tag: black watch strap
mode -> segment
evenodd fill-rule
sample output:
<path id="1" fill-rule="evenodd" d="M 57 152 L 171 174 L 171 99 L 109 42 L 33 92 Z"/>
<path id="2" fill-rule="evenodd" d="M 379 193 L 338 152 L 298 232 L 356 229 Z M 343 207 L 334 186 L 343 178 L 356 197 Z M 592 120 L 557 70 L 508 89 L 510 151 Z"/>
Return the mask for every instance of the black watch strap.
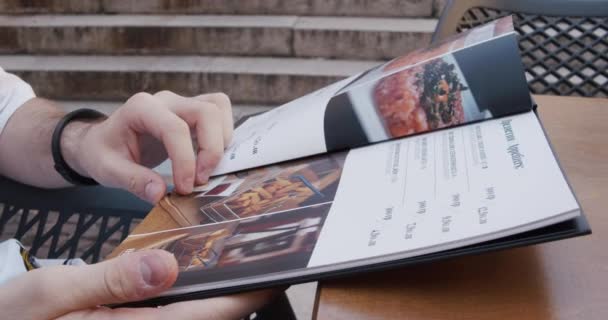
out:
<path id="1" fill-rule="evenodd" d="M 78 120 L 93 120 L 107 118 L 104 114 L 95 110 L 89 109 L 77 109 L 65 115 L 57 124 L 53 133 L 52 138 L 51 147 L 55 170 L 67 181 L 75 185 L 97 185 L 98 183 L 92 179 L 81 175 L 74 170 L 68 165 L 63 156 L 61 150 L 61 137 L 64 129 L 71 121 Z"/>

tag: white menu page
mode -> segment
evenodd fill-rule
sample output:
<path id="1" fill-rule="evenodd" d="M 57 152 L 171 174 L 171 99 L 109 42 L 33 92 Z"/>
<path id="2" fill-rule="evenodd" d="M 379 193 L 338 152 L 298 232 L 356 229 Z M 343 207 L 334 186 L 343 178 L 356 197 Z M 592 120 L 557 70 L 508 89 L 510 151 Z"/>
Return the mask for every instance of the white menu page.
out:
<path id="1" fill-rule="evenodd" d="M 259 115 L 249 118 L 241 125 L 235 129 L 231 143 L 226 150 L 224 156 L 214 171 L 213 176 L 261 166 L 327 152 L 325 141 L 323 122 L 325 112 L 328 102 L 337 91 L 359 75 L 355 75 Z"/>
<path id="2" fill-rule="evenodd" d="M 572 218 L 580 214 L 578 205 L 551 150 L 538 119 L 533 112 L 522 114 L 398 140 L 350 151 L 346 159 L 337 193 L 308 265 L 314 267 L 398 253 L 405 257 L 440 251 L 527 231 Z"/>

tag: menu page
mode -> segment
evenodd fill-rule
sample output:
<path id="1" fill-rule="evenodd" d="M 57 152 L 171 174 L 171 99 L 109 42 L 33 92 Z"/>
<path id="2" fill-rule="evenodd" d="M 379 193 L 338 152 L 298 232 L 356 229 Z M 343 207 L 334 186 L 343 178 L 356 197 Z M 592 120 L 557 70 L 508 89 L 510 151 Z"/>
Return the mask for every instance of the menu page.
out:
<path id="1" fill-rule="evenodd" d="M 332 153 L 218 177 L 191 196 L 169 195 L 161 205 L 183 228 L 150 233 L 130 235 L 114 253 L 119 254 L 150 248 L 164 249 L 176 255 L 180 271 L 175 287 L 168 294 L 205 290 L 238 284 L 261 282 L 271 277 L 286 278 L 391 260 L 416 256 L 486 241 L 542 227 L 575 217 L 580 214 L 578 205 L 553 154 L 537 117 L 531 112 L 386 142 L 344 152 Z"/>
<path id="2" fill-rule="evenodd" d="M 231 143 L 226 150 L 224 156 L 214 171 L 214 176 L 241 170 L 327 152 L 325 141 L 323 123 L 324 114 L 327 103 L 335 93 L 359 75 L 355 75 L 264 113 L 248 119 L 235 129 Z"/>
<path id="3" fill-rule="evenodd" d="M 516 38 L 510 17 L 506 17 L 468 32 L 413 52 L 302 97 L 261 115 L 250 118 L 235 130 L 232 141 L 215 171 L 214 176 L 319 154 L 354 148 L 374 143 L 521 112 L 529 111 L 532 105 Z"/>
<path id="4" fill-rule="evenodd" d="M 458 247 L 530 230 L 579 215 L 578 205 L 550 148 L 536 115 L 532 111 L 528 113 L 423 135 L 351 151 L 346 159 L 339 188 L 307 267 L 313 267 L 397 253 L 406 253 L 411 256 Z"/>

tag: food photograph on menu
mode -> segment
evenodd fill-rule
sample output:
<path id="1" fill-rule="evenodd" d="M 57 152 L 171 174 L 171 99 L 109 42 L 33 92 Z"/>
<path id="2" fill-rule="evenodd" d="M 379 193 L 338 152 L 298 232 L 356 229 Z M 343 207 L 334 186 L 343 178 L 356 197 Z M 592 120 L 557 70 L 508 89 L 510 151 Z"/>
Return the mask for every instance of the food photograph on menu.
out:
<path id="1" fill-rule="evenodd" d="M 323 203 L 295 209 L 280 213 L 258 216 L 246 219 L 190 227 L 140 235 L 131 236 L 123 243 L 127 247 L 153 249 L 163 249 L 175 255 L 180 273 L 177 284 L 189 277 L 210 277 L 217 281 L 225 277 L 229 278 L 231 273 L 236 272 L 241 276 L 251 276 L 264 273 L 273 268 L 287 270 L 306 267 L 332 203 Z M 205 273 L 190 272 L 205 270 Z"/>
<path id="2" fill-rule="evenodd" d="M 228 175 L 213 179 L 205 186 L 195 190 L 194 196 L 186 196 L 172 195 L 163 199 L 160 204 L 182 226 L 216 223 L 287 211 L 295 209 L 333 201 L 342 172 L 342 168 L 345 158 L 345 154 L 337 154 L 330 157 L 317 158 L 310 158 L 287 164 L 281 164 Z"/>
<path id="3" fill-rule="evenodd" d="M 516 38 L 516 34 L 512 32 L 496 38 L 491 42 L 480 40 L 493 37 L 496 27 L 506 24 L 510 25 L 511 19 L 505 19 L 493 24 L 425 51 L 415 52 L 376 68 L 347 84 L 330 99 L 325 110 L 324 127 L 327 150 L 340 150 L 386 140 L 408 136 L 506 115 L 529 108 L 529 92 L 521 75 L 513 71 L 521 68 Z M 466 46 L 465 41 L 476 34 L 474 46 Z M 506 89 L 517 94 L 505 95 Z M 483 35 L 484 28 L 489 30 L 487 35 Z"/>
<path id="4" fill-rule="evenodd" d="M 375 108 L 382 121 L 387 134 L 391 137 L 400 137 L 412 134 L 455 125 L 463 123 L 465 119 L 465 114 L 462 101 L 462 92 L 468 89 L 465 84 L 464 80 L 456 69 L 456 64 L 447 62 L 446 59 L 435 59 L 423 64 L 395 73 L 380 80 L 373 89 Z"/>

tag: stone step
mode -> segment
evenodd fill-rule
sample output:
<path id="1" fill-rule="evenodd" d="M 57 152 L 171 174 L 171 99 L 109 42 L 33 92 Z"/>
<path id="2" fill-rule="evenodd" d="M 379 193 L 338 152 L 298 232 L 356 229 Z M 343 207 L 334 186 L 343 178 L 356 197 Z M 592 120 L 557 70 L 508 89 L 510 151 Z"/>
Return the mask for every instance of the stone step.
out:
<path id="1" fill-rule="evenodd" d="M 438 13 L 437 7 L 445 0 L 245 0 L 104 0 L 2 0 L 0 4 L 0 13 L 76 13 L 80 14 L 85 13 L 137 13 L 156 14 L 160 13 L 187 14 L 239 14 L 258 15 L 262 14 L 289 15 L 338 16 L 412 17 L 428 17 Z"/>
<path id="2" fill-rule="evenodd" d="M 171 90 L 184 95 L 195 95 L 200 93 L 221 91 L 230 95 L 234 104 L 247 104 L 275 106 L 301 96 L 345 77 L 369 69 L 382 61 L 336 60 L 290 58 L 175 56 L 56 56 L 2 55 L 0 59 L 1 67 L 20 76 L 32 85 L 39 96 L 58 99 L 123 100 L 140 91 L 154 92 L 165 90 Z"/>
<path id="3" fill-rule="evenodd" d="M 186 15 L 34 15 L 0 16 L 0 54 L 146 54 L 203 55 L 313 57 L 353 59 L 390 59 L 428 44 L 436 25 L 436 19 L 324 17 Z"/>

